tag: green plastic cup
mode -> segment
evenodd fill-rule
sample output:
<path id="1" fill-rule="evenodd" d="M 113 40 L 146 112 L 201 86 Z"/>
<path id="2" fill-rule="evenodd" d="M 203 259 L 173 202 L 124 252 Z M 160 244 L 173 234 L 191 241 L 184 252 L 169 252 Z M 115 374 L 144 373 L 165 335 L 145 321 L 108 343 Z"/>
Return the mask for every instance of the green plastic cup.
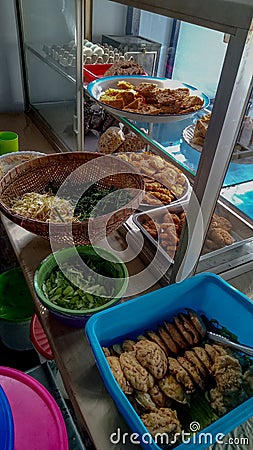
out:
<path id="1" fill-rule="evenodd" d="M 10 152 L 14 152 L 18 151 L 18 134 L 13 132 L 5 131 L 0 131 L 0 155 L 2 155 Z"/>

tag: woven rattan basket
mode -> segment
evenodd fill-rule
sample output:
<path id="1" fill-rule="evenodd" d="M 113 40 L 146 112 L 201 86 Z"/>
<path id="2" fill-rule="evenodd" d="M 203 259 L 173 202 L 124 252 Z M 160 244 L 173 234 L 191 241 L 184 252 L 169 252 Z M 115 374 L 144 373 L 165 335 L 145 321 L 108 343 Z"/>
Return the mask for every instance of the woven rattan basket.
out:
<path id="1" fill-rule="evenodd" d="M 59 242 L 79 244 L 88 244 L 98 241 L 114 231 L 122 225 L 138 207 L 144 195 L 144 183 L 140 174 L 128 163 L 110 155 L 102 155 L 98 153 L 86 152 L 73 152 L 47 155 L 21 164 L 10 171 L 0 180 L 0 209 L 2 213 L 15 223 L 33 233 L 47 239 L 53 239 Z M 53 182 L 59 188 L 69 176 L 78 188 L 88 182 L 94 182 L 103 187 L 115 186 L 120 189 L 127 188 L 133 189 L 133 198 L 122 209 L 116 210 L 108 215 L 99 216 L 82 222 L 68 224 L 62 223 L 53 224 L 25 217 L 17 214 L 11 209 L 12 201 L 26 193 L 31 192 L 43 193 L 46 185 Z M 71 227 L 71 237 L 69 233 L 69 227 Z"/>

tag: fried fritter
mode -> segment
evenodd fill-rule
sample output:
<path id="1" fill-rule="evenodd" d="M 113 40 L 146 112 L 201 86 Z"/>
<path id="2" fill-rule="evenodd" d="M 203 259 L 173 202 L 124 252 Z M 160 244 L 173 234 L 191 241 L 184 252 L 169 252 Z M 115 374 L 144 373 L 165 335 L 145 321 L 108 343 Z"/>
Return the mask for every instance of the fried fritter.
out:
<path id="1" fill-rule="evenodd" d="M 134 351 L 135 341 L 128 339 L 126 340 L 122 343 L 122 347 L 123 351 L 127 352 L 130 351 Z"/>
<path id="2" fill-rule="evenodd" d="M 147 331 L 146 333 L 149 339 L 157 344 L 161 347 L 167 357 L 170 353 L 170 352 L 168 348 L 165 344 L 164 342 L 158 334 L 151 330 L 152 331 Z"/>
<path id="3" fill-rule="evenodd" d="M 205 350 L 211 360 L 213 366 L 214 362 L 215 364 L 216 359 L 219 355 L 219 353 L 213 345 L 206 343 L 205 346 Z"/>
<path id="4" fill-rule="evenodd" d="M 180 348 L 173 340 L 170 335 L 163 327 L 159 327 L 158 330 L 161 337 L 172 354 L 179 354 L 180 350 Z"/>
<path id="5" fill-rule="evenodd" d="M 192 348 L 192 349 L 201 362 L 203 363 L 209 374 L 210 373 L 211 375 L 212 369 L 212 362 L 206 350 L 203 348 L 199 346 L 195 347 Z"/>
<path id="6" fill-rule="evenodd" d="M 155 385 L 154 387 L 149 390 L 149 393 L 153 401 L 156 405 L 156 406 L 160 408 L 165 406 L 166 400 L 166 398 L 164 394 L 160 389 L 159 386 Z"/>
<path id="7" fill-rule="evenodd" d="M 186 350 L 184 354 L 184 358 L 185 356 L 194 366 L 201 378 L 202 377 L 205 380 L 209 373 L 204 365 L 194 352 L 195 351 L 190 350 Z"/>
<path id="8" fill-rule="evenodd" d="M 223 393 L 228 394 L 236 393 L 242 386 L 242 370 L 238 359 L 232 357 L 228 355 L 223 356 L 218 356 L 215 361 L 215 363 L 212 368 L 219 391 Z"/>
<path id="9" fill-rule="evenodd" d="M 236 393 L 231 395 L 220 392 L 218 388 L 217 387 L 215 388 L 210 390 L 210 394 L 211 406 L 216 412 L 219 416 L 221 416 L 225 414 L 238 405 L 247 399 L 247 394 L 241 389 L 239 389 Z"/>
<path id="10" fill-rule="evenodd" d="M 119 358 L 114 356 L 108 356 L 106 359 L 117 382 L 122 390 L 125 394 L 131 394 L 133 391 L 132 387 L 124 375 L 123 371 L 122 370 Z"/>
<path id="11" fill-rule="evenodd" d="M 161 434 L 165 433 L 169 435 L 171 440 L 175 434 L 181 432 L 181 426 L 179 421 L 177 415 L 176 411 L 174 411 L 168 408 L 161 408 L 156 412 L 151 412 L 147 414 L 141 415 L 141 419 L 151 435 L 155 437 L 157 434 Z"/>
<path id="12" fill-rule="evenodd" d="M 183 336 L 187 342 L 190 346 L 194 344 L 194 341 L 191 333 L 184 327 L 184 323 L 180 318 L 179 316 L 175 316 L 174 319 L 175 324 L 179 331 Z"/>
<path id="13" fill-rule="evenodd" d="M 156 379 L 160 379 L 164 376 L 167 371 L 167 360 L 166 355 L 159 345 L 152 341 L 147 340 L 143 340 L 138 342 L 135 346 L 135 354 L 136 358 L 142 366 L 146 368 Z"/>
<path id="14" fill-rule="evenodd" d="M 182 334 L 178 330 L 175 325 L 169 322 L 164 322 L 167 332 L 169 333 L 173 340 L 181 349 L 185 349 L 189 347 L 189 345 Z"/>
<path id="15" fill-rule="evenodd" d="M 191 362 L 185 357 L 180 357 L 180 355 L 177 359 L 179 363 L 188 373 L 194 382 L 202 389 L 206 388 L 205 387 L 205 384 L 203 379 L 199 374 L 197 370 Z"/>
<path id="16" fill-rule="evenodd" d="M 126 352 L 121 354 L 119 360 L 125 377 L 133 388 L 144 392 L 148 392 L 148 390 L 154 386 L 154 379 L 152 375 L 139 363 L 135 356 L 135 352 Z"/>
<path id="17" fill-rule="evenodd" d="M 173 375 L 169 374 L 170 375 L 166 375 L 163 379 L 158 382 L 160 388 L 164 393 L 165 395 L 174 400 L 180 403 L 185 404 L 188 402 L 188 397 L 181 384 L 177 381 Z"/>
<path id="18" fill-rule="evenodd" d="M 182 384 L 185 388 L 187 394 L 188 393 L 192 392 L 196 389 L 188 373 L 182 366 L 175 358 L 169 357 L 168 360 L 169 367 L 169 371 L 174 375 L 175 375 L 177 381 Z"/>
<path id="19" fill-rule="evenodd" d="M 189 316 L 188 315 L 183 313 L 179 313 L 179 318 L 183 321 L 184 327 L 187 331 L 192 334 L 193 338 L 193 343 L 196 344 L 199 342 L 200 336 L 192 321 L 191 321 Z"/>
<path id="20" fill-rule="evenodd" d="M 136 400 L 145 410 L 150 411 L 155 411 L 157 410 L 157 406 L 153 401 L 149 393 L 135 390 L 134 395 Z"/>
<path id="21" fill-rule="evenodd" d="M 187 311 L 189 315 L 190 319 L 197 330 L 202 338 L 205 337 L 206 333 L 206 327 L 203 321 L 199 315 L 193 310 L 190 308 L 186 308 Z"/>
<path id="22" fill-rule="evenodd" d="M 233 244 L 233 239 L 230 233 L 224 229 L 222 228 L 212 228 L 208 235 L 214 241 L 218 243 L 220 247 L 222 247 Z"/>

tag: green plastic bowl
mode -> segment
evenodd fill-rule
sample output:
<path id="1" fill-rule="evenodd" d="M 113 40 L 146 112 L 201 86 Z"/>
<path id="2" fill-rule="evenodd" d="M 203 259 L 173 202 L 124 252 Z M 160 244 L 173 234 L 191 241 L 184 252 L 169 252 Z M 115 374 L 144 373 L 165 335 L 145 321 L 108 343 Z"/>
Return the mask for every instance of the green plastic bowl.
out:
<path id="1" fill-rule="evenodd" d="M 73 247 L 63 249 L 51 254 L 42 261 L 35 272 L 34 279 L 34 288 L 42 304 L 49 309 L 51 313 L 65 324 L 76 327 L 85 325 L 90 316 L 98 312 L 106 309 L 116 304 L 120 301 L 128 286 L 129 277 L 127 269 L 125 265 L 116 255 L 109 251 L 99 247 L 87 246 L 79 246 L 75 247 L 81 257 L 92 257 L 104 259 L 110 262 L 111 266 L 111 270 L 109 274 L 115 279 L 115 286 L 116 296 L 105 304 L 95 308 L 78 310 L 68 309 L 57 305 L 49 300 L 45 295 L 42 288 L 43 284 L 48 278 L 53 270 L 58 267 L 55 255 L 60 263 L 66 262 L 73 257 Z"/>

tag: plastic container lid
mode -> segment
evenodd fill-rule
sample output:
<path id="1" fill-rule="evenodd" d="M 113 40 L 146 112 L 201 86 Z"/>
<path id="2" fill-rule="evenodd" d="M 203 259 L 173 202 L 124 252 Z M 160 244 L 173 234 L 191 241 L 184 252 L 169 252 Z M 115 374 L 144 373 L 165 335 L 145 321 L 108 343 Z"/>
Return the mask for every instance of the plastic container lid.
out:
<path id="1" fill-rule="evenodd" d="M 13 419 L 11 409 L 7 398 L 1 386 L 0 387 L 0 442 L 0 449 L 3 450 L 13 450 L 14 448 L 14 434 Z"/>
<path id="2" fill-rule="evenodd" d="M 68 450 L 68 439 L 64 419 L 58 406 L 49 392 L 37 381 L 28 375 L 15 369 L 0 366 L 0 384 L 3 388 L 10 404 L 12 412 L 14 424 L 14 450 Z"/>
<path id="3" fill-rule="evenodd" d="M 32 297 L 22 271 L 20 267 L 12 269 L 5 272 L 0 275 L 0 319 L 2 319 L 14 322 L 19 322 L 28 320 L 32 317 L 34 310 L 34 305 Z"/>
<path id="4" fill-rule="evenodd" d="M 104 76 L 104 73 L 113 65 L 111 64 L 85 64 L 83 68 L 84 80 L 85 81 L 89 82 L 100 78 Z"/>
<path id="5" fill-rule="evenodd" d="M 36 349 L 42 356 L 48 360 L 53 360 L 54 358 L 51 348 L 46 335 L 42 327 L 36 314 L 34 314 L 31 321 L 30 328 L 30 337 L 33 344 Z"/>

